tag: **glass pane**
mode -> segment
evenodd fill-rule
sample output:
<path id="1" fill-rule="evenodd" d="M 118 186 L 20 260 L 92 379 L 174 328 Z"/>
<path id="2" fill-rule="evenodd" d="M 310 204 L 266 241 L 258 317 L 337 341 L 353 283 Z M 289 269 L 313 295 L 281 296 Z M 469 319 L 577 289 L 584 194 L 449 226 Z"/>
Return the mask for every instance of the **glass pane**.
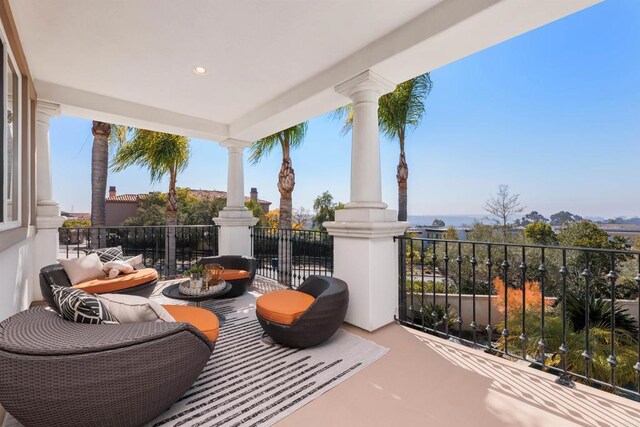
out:
<path id="1" fill-rule="evenodd" d="M 19 102 L 18 75 L 9 61 L 7 69 L 7 136 L 6 145 L 7 149 L 6 164 L 6 170 L 7 188 L 6 201 L 7 205 L 5 221 L 14 221 L 18 219 L 19 199 L 18 191 L 19 153 Z"/>

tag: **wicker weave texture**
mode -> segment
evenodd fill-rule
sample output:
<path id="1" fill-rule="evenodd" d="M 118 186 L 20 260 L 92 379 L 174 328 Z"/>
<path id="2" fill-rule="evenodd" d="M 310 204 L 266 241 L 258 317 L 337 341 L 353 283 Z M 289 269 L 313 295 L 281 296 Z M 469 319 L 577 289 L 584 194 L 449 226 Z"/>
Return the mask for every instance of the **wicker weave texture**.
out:
<path id="1" fill-rule="evenodd" d="M 144 424 L 170 407 L 194 382 L 210 357 L 213 346 L 201 333 L 189 325 L 177 323 L 151 323 L 124 325 L 86 325 L 65 321 L 55 314 L 42 308 L 34 308 L 15 315 L 0 324 L 0 402 L 16 419 L 26 426 L 134 426 Z"/>
<path id="2" fill-rule="evenodd" d="M 307 348 L 323 343 L 336 333 L 343 322 L 347 312 L 349 297 L 348 286 L 343 280 L 326 276 L 309 276 L 296 290 L 314 296 L 315 302 L 291 325 L 284 325 L 272 322 L 257 314 L 258 319 L 265 332 L 278 343 L 291 347 Z"/>

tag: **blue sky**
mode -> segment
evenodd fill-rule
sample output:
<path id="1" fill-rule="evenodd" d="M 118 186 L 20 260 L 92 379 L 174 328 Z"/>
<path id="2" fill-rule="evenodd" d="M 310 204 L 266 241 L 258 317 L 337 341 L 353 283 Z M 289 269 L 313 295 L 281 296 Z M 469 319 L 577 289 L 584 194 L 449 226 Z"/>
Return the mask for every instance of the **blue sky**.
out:
<path id="1" fill-rule="evenodd" d="M 529 210 L 537 210 L 547 215 L 564 209 L 586 216 L 640 215 L 639 179 L 640 151 L 640 0 L 608 0 L 603 3 L 433 71 L 434 88 L 426 104 L 427 111 L 423 123 L 408 136 L 407 151 L 410 170 L 408 214 L 477 214 L 482 212 L 483 201 L 501 184 L 508 184 Z M 328 189 L 338 201 L 349 201 L 350 135 L 342 136 L 340 122 L 326 115 L 311 120 L 304 146 L 292 154 L 296 183 L 293 199 L 294 206 L 310 209 L 316 196 Z M 61 116 L 52 121 L 51 136 L 54 195 L 63 210 L 90 211 L 91 121 Z M 178 179 L 178 185 L 184 187 L 224 190 L 226 185 L 226 149 L 207 141 L 193 140 L 190 166 Z M 279 149 L 257 166 L 245 165 L 245 187 L 258 187 L 261 197 L 278 205 L 277 176 L 281 158 Z M 381 141 L 383 200 L 395 209 L 397 205 L 397 187 L 395 173 L 398 157 L 398 143 Z M 167 180 L 150 186 L 147 171 L 132 168 L 109 176 L 108 184 L 117 186 L 119 193 L 139 193 L 167 189 Z"/>

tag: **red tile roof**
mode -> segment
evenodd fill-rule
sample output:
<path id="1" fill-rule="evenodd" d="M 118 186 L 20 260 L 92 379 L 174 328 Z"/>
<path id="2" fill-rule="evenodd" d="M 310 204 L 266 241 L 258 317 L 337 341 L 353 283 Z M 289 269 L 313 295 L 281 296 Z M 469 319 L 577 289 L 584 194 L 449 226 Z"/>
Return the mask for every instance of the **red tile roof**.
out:
<path id="1" fill-rule="evenodd" d="M 227 192 L 223 191 L 213 190 L 189 189 L 189 194 L 199 198 L 213 199 L 220 198 L 226 198 Z M 149 194 L 127 194 L 117 195 L 114 197 L 107 197 L 106 202 L 138 203 L 142 198 Z M 264 200 L 258 199 L 258 203 L 264 203 L 271 204 L 271 202 Z M 245 200 L 249 202 L 250 197 L 245 196 Z"/>
<path id="2" fill-rule="evenodd" d="M 124 194 L 122 195 L 118 195 L 114 197 L 107 197 L 106 202 L 138 202 L 141 198 L 145 196 L 145 194 Z"/>

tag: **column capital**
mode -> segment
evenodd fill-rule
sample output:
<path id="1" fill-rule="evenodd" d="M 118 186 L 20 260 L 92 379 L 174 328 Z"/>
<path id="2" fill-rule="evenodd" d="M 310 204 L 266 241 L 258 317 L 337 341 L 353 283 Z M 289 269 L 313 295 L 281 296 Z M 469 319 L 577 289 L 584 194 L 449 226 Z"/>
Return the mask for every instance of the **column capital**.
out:
<path id="1" fill-rule="evenodd" d="M 37 100 L 36 107 L 36 121 L 44 123 L 48 123 L 51 118 L 57 117 L 60 113 L 60 105 L 53 103 L 47 101 Z"/>
<path id="2" fill-rule="evenodd" d="M 370 70 L 367 70 L 335 86 L 335 91 L 340 94 L 348 97 L 352 99 L 358 92 L 375 92 L 379 97 L 394 90 L 397 85 L 374 72 Z"/>
<path id="3" fill-rule="evenodd" d="M 248 147 L 252 145 L 252 142 L 241 140 L 236 139 L 232 138 L 228 138 L 220 142 L 219 145 L 221 146 L 229 149 L 234 148 L 239 148 L 243 149 Z"/>

